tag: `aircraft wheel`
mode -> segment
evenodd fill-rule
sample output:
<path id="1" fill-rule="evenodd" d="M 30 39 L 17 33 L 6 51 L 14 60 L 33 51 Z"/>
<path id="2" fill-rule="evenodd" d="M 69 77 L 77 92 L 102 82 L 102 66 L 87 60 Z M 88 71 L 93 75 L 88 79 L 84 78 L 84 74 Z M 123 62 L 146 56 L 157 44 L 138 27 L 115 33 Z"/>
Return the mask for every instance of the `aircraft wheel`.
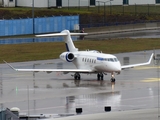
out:
<path id="1" fill-rule="evenodd" d="M 75 73 L 74 76 L 75 81 L 74 79 L 74 81 L 76 86 L 79 86 L 80 85 L 80 81 L 81 77 L 79 73 Z"/>
<path id="2" fill-rule="evenodd" d="M 97 76 L 97 80 L 99 81 L 101 77 L 100 73 L 98 73 Z"/>
<path id="3" fill-rule="evenodd" d="M 101 80 L 103 81 L 104 76 L 101 72 Z"/>
<path id="4" fill-rule="evenodd" d="M 116 81 L 115 78 L 111 78 L 111 82 L 115 82 Z"/>
<path id="5" fill-rule="evenodd" d="M 75 73 L 74 76 L 75 81 L 76 80 L 80 80 L 81 78 L 79 73 Z"/>

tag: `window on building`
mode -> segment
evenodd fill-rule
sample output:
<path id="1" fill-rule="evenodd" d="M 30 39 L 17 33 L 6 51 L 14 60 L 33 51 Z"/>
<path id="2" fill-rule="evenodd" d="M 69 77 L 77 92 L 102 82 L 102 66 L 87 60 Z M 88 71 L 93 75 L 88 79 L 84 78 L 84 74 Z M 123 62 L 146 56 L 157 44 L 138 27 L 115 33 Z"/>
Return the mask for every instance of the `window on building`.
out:
<path id="1" fill-rule="evenodd" d="M 95 0 L 90 0 L 90 6 L 95 6 Z"/>
<path id="2" fill-rule="evenodd" d="M 160 0 L 156 0 L 156 4 L 159 4 L 160 2 Z"/>
<path id="3" fill-rule="evenodd" d="M 57 7 L 61 7 L 62 5 L 62 0 L 56 0 L 56 5 Z"/>
<path id="4" fill-rule="evenodd" d="M 129 4 L 129 0 L 123 0 L 123 5 L 128 5 Z"/>

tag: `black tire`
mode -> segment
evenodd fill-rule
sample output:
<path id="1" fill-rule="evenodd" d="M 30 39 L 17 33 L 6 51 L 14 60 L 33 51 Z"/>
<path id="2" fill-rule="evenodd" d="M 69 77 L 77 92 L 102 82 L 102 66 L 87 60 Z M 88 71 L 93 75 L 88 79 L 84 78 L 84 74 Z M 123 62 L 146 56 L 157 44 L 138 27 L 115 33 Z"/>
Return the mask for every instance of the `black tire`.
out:
<path id="1" fill-rule="evenodd" d="M 111 82 L 115 82 L 115 78 L 111 78 Z"/>
<path id="2" fill-rule="evenodd" d="M 105 75 L 101 74 L 101 80 L 103 81 L 104 76 Z"/>
<path id="3" fill-rule="evenodd" d="M 80 76 L 77 76 L 77 79 L 80 80 L 81 79 Z"/>
<path id="4" fill-rule="evenodd" d="M 98 82 L 100 79 L 100 74 L 98 72 L 97 77 Z"/>

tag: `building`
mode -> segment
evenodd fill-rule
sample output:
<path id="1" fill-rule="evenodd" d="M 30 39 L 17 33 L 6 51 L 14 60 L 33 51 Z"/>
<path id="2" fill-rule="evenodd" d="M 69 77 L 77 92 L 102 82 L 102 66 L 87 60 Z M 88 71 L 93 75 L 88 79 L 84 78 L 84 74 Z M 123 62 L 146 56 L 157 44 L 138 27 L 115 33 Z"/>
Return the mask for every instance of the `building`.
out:
<path id="1" fill-rule="evenodd" d="M 15 0 L 0 0 L 0 5 L 4 7 L 15 7 L 15 3 L 16 5 Z"/>
<path id="2" fill-rule="evenodd" d="M 72 7 L 87 6 L 104 5 L 104 4 L 107 5 L 133 5 L 137 4 L 138 5 L 155 4 L 160 4 L 160 0 L 0 0 L 0 5 L 1 5 L 5 7 L 16 7 L 14 6 L 23 7 L 32 7 L 32 2 L 34 2 L 34 7 L 42 7 L 46 8 L 51 7 L 56 7 L 60 8 L 61 7 Z"/>
<path id="3" fill-rule="evenodd" d="M 69 7 L 84 6 L 90 6 L 95 5 L 95 0 L 17 0 L 17 5 L 15 6 L 30 7 L 32 6 L 32 2 L 34 1 L 34 6 L 37 7 L 47 7 L 45 8 L 50 7 Z"/>

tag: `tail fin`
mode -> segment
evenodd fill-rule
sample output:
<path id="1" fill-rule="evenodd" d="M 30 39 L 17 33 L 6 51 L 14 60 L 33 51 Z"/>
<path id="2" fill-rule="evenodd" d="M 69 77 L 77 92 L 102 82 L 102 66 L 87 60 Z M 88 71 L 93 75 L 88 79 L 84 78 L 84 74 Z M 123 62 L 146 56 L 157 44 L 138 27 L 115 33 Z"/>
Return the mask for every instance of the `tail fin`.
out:
<path id="1" fill-rule="evenodd" d="M 72 40 L 71 35 L 87 35 L 87 33 L 70 33 L 69 30 L 64 30 L 60 33 L 57 33 L 53 34 L 55 33 L 51 34 L 37 35 L 35 36 L 38 37 L 42 37 L 55 36 L 64 36 L 64 39 L 66 46 L 67 51 L 74 52 L 74 51 L 78 51 L 78 48 L 75 48 L 75 47 Z"/>
<path id="2" fill-rule="evenodd" d="M 64 36 L 64 40 L 65 42 L 67 51 L 71 52 L 78 51 L 78 48 L 75 48 L 75 47 L 70 34 L 72 34 L 67 30 L 65 30 L 60 33 L 66 33 L 68 35 Z"/>

